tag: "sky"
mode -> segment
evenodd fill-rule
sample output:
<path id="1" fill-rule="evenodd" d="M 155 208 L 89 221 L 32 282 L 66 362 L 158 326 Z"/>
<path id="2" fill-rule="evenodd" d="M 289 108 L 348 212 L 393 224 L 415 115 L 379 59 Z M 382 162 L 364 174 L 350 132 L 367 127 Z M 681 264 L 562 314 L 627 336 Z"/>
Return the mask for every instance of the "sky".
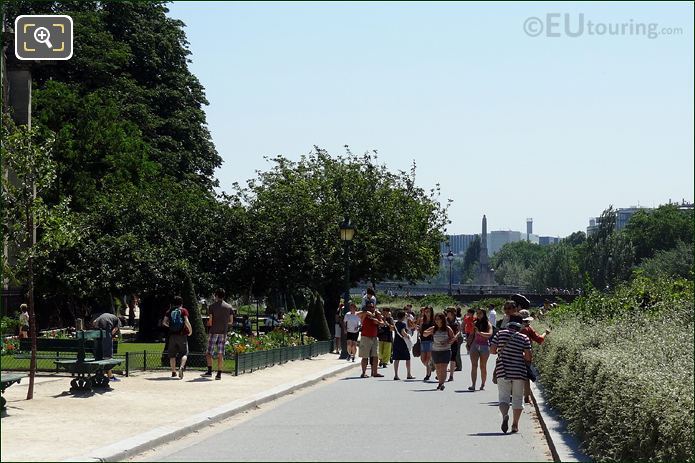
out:
<path id="1" fill-rule="evenodd" d="M 208 126 L 224 165 L 216 172 L 222 190 L 230 191 L 233 182 L 243 183 L 270 166 L 262 157 L 280 154 L 295 160 L 316 145 L 342 155 L 347 144 L 355 154 L 378 149 L 379 160 L 393 170 L 407 170 L 416 162 L 418 184 L 427 190 L 440 183 L 443 202 L 451 198 L 449 234 L 480 233 L 482 215 L 487 214 L 488 230 L 526 230 L 526 218 L 534 218 L 534 234 L 563 237 L 583 229 L 607 207 L 656 206 L 670 201 L 694 200 L 693 4 L 689 2 L 619 3 L 578 3 L 328 2 L 290 3 L 176 2 L 169 4 L 170 16 L 183 21 L 192 54 L 189 67 L 206 89 Z"/>

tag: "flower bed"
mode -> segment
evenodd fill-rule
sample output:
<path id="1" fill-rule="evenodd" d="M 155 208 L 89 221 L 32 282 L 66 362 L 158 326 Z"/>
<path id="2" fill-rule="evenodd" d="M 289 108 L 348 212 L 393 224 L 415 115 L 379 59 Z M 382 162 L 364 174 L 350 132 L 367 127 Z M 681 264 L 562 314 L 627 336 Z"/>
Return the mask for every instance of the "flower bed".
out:
<path id="1" fill-rule="evenodd" d="M 653 283 L 634 282 L 610 295 L 593 294 L 561 309 L 551 317 L 553 331 L 541 346 L 534 347 L 535 362 L 541 371 L 541 383 L 549 402 L 567 422 L 569 428 L 583 443 L 584 450 L 593 460 L 688 461 L 693 461 L 694 416 L 693 355 L 692 342 L 695 329 L 693 322 L 692 282 L 657 285 Z M 607 309 L 598 311 L 596 305 L 588 305 L 587 299 Z"/>
<path id="2" fill-rule="evenodd" d="M 265 351 L 285 347 L 292 347 L 299 346 L 303 344 L 310 344 L 316 341 L 314 338 L 294 332 L 290 332 L 285 328 L 279 327 L 274 330 L 262 336 L 247 336 L 237 333 L 230 333 L 227 340 L 225 348 L 225 354 L 231 357 L 238 353 L 246 353 L 260 351 Z"/>

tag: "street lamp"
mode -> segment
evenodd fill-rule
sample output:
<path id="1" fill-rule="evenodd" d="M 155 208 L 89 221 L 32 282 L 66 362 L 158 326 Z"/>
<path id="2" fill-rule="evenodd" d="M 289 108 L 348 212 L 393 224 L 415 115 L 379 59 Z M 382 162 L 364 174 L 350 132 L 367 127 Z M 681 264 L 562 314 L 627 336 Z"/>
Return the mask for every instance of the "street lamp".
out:
<path id="1" fill-rule="evenodd" d="M 449 290 L 448 295 L 451 296 L 452 294 L 452 263 L 454 259 L 454 255 L 450 249 L 446 257 L 447 261 L 448 259 L 449 267 Z"/>
<path id="2" fill-rule="evenodd" d="M 349 265 L 349 246 L 353 239 L 354 238 L 355 230 L 348 216 L 346 215 L 344 220 L 340 225 L 340 239 L 342 240 L 344 247 L 345 269 L 345 292 L 343 298 L 344 302 L 343 315 L 349 310 L 350 292 Z M 341 330 L 341 352 L 340 359 L 348 359 L 346 331 L 343 327 Z"/>

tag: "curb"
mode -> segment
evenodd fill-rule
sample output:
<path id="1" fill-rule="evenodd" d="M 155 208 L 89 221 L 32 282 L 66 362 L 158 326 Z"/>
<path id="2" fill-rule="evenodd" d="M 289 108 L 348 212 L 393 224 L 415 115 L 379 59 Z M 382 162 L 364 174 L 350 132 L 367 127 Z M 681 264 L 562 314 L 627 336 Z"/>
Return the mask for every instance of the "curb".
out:
<path id="1" fill-rule="evenodd" d="M 541 412 L 534 392 L 535 392 L 536 388 L 532 382 L 531 391 L 531 399 L 535 409 L 536 413 L 545 437 L 552 456 L 554 462 L 562 462 L 556 448 L 554 441 Z"/>
<path id="2" fill-rule="evenodd" d="M 283 384 L 245 399 L 239 399 L 206 411 L 202 412 L 170 425 L 161 426 L 143 433 L 91 451 L 87 454 L 63 460 L 65 462 L 95 462 L 120 461 L 161 444 L 172 440 L 237 414 L 274 400 L 295 391 L 315 384 L 329 377 L 346 371 L 359 365 L 354 363 L 346 365 L 336 365 L 318 373 L 293 382 Z"/>
<path id="3" fill-rule="evenodd" d="M 580 447 L 580 443 L 569 432 L 561 418 L 556 416 L 544 399 L 542 391 L 533 381 L 531 384 L 532 400 L 542 429 L 553 458 L 554 462 L 590 462 L 592 460 L 584 454 Z M 546 413 L 544 417 L 543 409 Z"/>

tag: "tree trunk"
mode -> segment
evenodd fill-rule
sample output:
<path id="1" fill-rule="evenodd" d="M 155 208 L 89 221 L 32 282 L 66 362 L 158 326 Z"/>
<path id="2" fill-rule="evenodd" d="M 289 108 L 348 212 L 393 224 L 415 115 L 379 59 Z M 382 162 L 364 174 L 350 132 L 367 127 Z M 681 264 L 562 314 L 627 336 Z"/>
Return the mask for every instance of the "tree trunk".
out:
<path id="1" fill-rule="evenodd" d="M 31 343 L 31 353 L 29 377 L 29 385 L 26 399 L 30 401 L 33 397 L 34 383 L 36 368 L 37 335 L 34 296 L 34 284 L 33 261 L 33 257 L 32 253 L 35 242 L 34 226 L 33 213 L 27 209 L 27 228 L 31 242 L 31 245 L 28 257 L 29 288 L 28 293 L 29 310 Z"/>

